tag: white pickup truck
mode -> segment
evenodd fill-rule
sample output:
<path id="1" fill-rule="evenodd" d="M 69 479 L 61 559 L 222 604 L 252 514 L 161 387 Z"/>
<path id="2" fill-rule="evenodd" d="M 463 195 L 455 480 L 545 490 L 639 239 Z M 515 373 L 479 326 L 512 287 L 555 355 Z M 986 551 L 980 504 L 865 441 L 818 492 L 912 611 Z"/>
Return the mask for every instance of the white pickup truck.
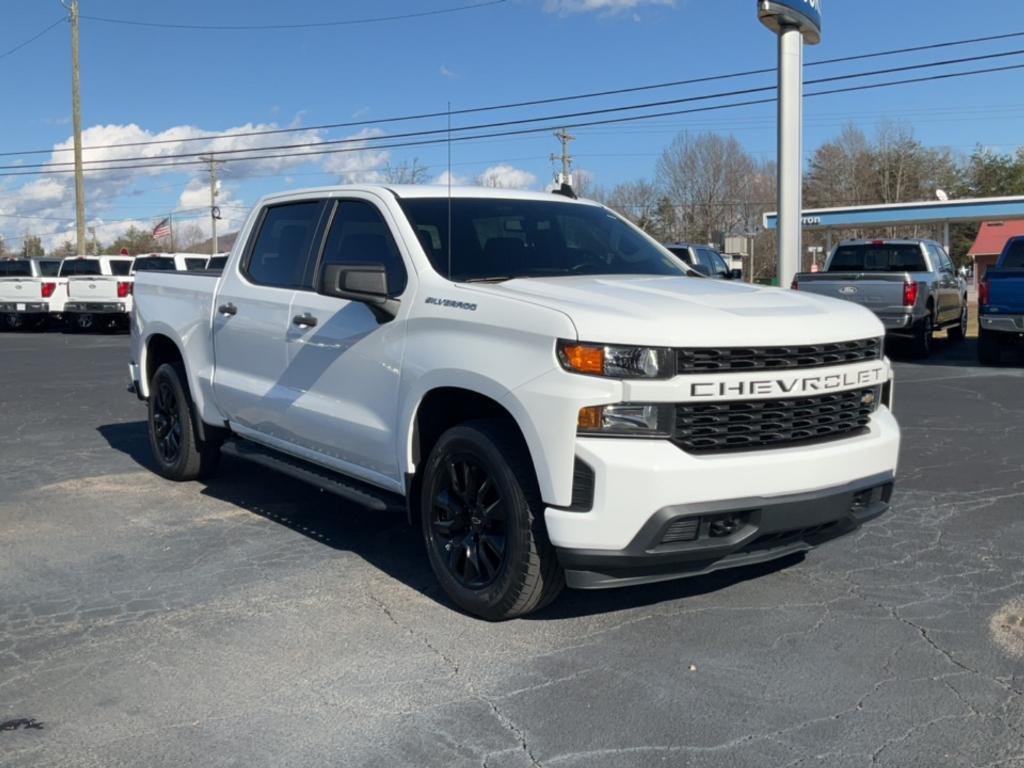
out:
<path id="1" fill-rule="evenodd" d="M 62 265 L 60 275 L 67 278 L 66 287 L 66 300 L 63 307 L 63 318 L 66 326 L 71 330 L 86 331 L 128 326 L 132 308 L 134 277 L 131 273 L 134 258 L 122 256 L 92 256 L 65 259 Z"/>
<path id="2" fill-rule="evenodd" d="M 22 259 L 0 259 L 0 314 L 5 328 L 12 330 L 43 327 L 49 318 L 52 300 L 58 285 L 56 278 L 61 263 L 59 259 Z"/>
<path id="3" fill-rule="evenodd" d="M 150 443 L 158 471 L 171 480 L 192 480 L 212 472 L 222 451 L 258 462 L 379 510 L 400 506 L 420 528 L 430 563 L 445 592 L 462 608 L 486 619 L 503 619 L 537 610 L 564 586 L 594 589 L 692 576 L 798 553 L 855 529 L 888 508 L 901 436 L 892 412 L 892 368 L 883 353 L 884 328 L 870 311 L 845 301 L 702 278 L 621 217 L 597 204 L 560 195 L 468 188 L 350 186 L 264 197 L 249 217 L 221 275 L 164 272 L 138 273 L 129 375 L 138 396 L 148 402 Z"/>

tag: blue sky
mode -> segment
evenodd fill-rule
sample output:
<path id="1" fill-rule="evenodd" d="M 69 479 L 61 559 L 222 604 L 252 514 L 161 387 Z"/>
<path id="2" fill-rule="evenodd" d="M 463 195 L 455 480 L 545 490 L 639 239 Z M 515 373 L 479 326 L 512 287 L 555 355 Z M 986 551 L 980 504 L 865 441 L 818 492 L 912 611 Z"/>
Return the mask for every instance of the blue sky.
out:
<path id="1" fill-rule="evenodd" d="M 183 136 L 251 127 L 302 126 L 444 110 L 449 100 L 456 109 L 769 67 L 775 63 L 775 38 L 757 22 L 754 0 L 509 0 L 499 4 L 463 12 L 372 24 L 275 31 L 209 31 L 144 28 L 83 19 L 81 28 L 83 117 L 87 144 Z M 886 116 L 907 121 L 926 144 L 967 152 L 978 143 L 1008 152 L 1022 142 L 1019 126 L 1024 118 L 1023 71 L 806 101 L 806 153 L 853 121 L 869 131 Z M 807 49 L 807 61 L 970 37 L 1024 31 L 1024 4 L 1017 0 L 983 0 L 965 6 L 931 0 L 826 0 L 824 43 Z M 577 165 L 606 186 L 652 173 L 659 151 L 681 129 L 734 133 L 750 151 L 767 160 L 775 156 L 774 106 L 760 106 L 625 125 L 575 129 Z M 70 142 L 70 31 L 61 25 L 0 62 L 0 103 L 4 104 L 0 152 L 53 148 Z M 287 4 L 236 0 L 176 0 L 159 4 L 117 0 L 82 0 L 82 15 L 179 24 L 293 24 L 396 15 L 474 4 L 480 0 L 377 0 L 373 3 L 299 0 Z M 370 176 L 384 164 L 419 159 L 435 178 L 445 169 L 446 150 L 439 146 L 238 164 L 227 168 L 221 200 L 231 230 L 247 208 L 265 192 Z M 182 209 L 178 218 L 199 217 L 207 199 L 200 171 L 88 174 L 88 218 L 105 240 L 133 221 L 149 227 L 167 210 Z M 44 234 L 49 244 L 73 229 L 73 184 L 68 175 L 0 178 L 0 232 L 14 248 L 26 232 Z M 509 180 L 540 187 L 551 179 L 555 138 L 545 134 L 455 144 L 453 174 L 468 181 L 493 168 Z M 769 76 L 457 118 L 455 123 L 528 117 L 773 84 Z M 6 51 L 62 17 L 58 0 L 5 0 L 0 52 Z M 1024 37 L 995 43 L 808 70 L 808 78 L 967 55 L 1024 49 Z M 245 146 L 340 139 L 364 130 L 396 131 L 443 127 L 444 120 L 249 139 Z M 71 159 L 65 154 L 22 157 L 24 163 Z M 107 150 L 104 157 L 135 156 L 139 150 Z M 204 147 L 169 144 L 161 152 Z M 1024 62 L 1021 55 L 991 64 Z"/>

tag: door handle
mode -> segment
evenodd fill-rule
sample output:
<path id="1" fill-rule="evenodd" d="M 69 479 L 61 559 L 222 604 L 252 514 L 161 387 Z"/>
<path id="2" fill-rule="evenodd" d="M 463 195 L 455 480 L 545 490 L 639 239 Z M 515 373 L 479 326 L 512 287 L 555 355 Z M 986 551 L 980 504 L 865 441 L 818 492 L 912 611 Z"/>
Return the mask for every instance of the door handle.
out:
<path id="1" fill-rule="evenodd" d="M 293 324 L 300 327 L 315 327 L 319 321 L 308 312 L 301 315 L 296 315 L 293 319 Z"/>
<path id="2" fill-rule="evenodd" d="M 233 316 L 237 314 L 237 307 L 232 303 L 228 303 L 222 305 L 218 307 L 219 314 L 226 316 Z"/>

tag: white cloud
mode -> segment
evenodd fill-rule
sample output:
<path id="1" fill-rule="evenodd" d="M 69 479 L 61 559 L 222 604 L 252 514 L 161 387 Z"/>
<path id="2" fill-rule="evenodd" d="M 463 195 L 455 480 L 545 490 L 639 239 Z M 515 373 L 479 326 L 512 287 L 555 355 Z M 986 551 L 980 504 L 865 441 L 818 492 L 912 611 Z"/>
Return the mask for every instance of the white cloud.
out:
<path id="1" fill-rule="evenodd" d="M 458 74 L 446 66 L 442 64 L 439 71 L 442 76 L 451 79 L 455 79 L 460 78 Z"/>
<path id="2" fill-rule="evenodd" d="M 327 137 L 317 130 L 299 130 L 290 134 L 244 135 L 279 128 L 278 123 L 248 123 L 215 132 L 181 124 L 156 133 L 134 124 L 97 125 L 83 130 L 83 144 L 87 147 L 146 142 L 143 146 L 84 149 L 84 161 L 107 161 L 106 165 L 125 165 L 123 158 L 140 158 L 153 164 L 167 163 L 163 166 L 119 170 L 85 165 L 86 214 L 98 223 L 97 235 L 103 240 L 108 227 L 113 238 L 133 224 L 144 228 L 153 225 L 144 217 L 118 223 L 120 207 L 147 194 L 138 187 L 141 179 L 163 176 L 189 177 L 178 202 L 181 207 L 209 207 L 207 168 L 201 163 L 182 165 L 176 163 L 197 160 L 193 157 L 176 160 L 172 156 L 187 153 L 212 152 L 227 160 L 219 169 L 225 186 L 218 201 L 224 217 L 219 229 L 225 232 L 237 227 L 245 213 L 228 206 L 244 207 L 244 203 L 231 196 L 232 185 L 249 176 L 284 176 L 293 168 L 312 163 L 344 182 L 367 182 L 379 180 L 379 171 L 389 160 L 389 152 L 370 148 L 368 140 L 383 134 L 374 128 L 346 137 L 355 140 L 351 145 L 331 145 L 330 149 L 351 149 L 355 151 L 315 154 Z M 73 233 L 74 207 L 74 177 L 70 172 L 28 180 L 19 186 L 4 183 L 0 188 L 0 231 L 12 244 L 28 231 L 42 236 L 46 247 L 57 244 Z M 47 162 L 64 164 L 72 159 L 72 137 L 56 145 Z M 266 154 L 291 156 L 244 159 L 232 150 L 257 150 L 270 145 L 304 145 L 266 151 Z M 207 230 L 210 220 L 203 215 L 197 222 Z M 147 196 L 146 203 L 133 206 L 132 214 L 152 201 Z M 184 141 L 207 136 L 209 141 Z M 301 113 L 290 124 L 297 128 Z"/>
<path id="3" fill-rule="evenodd" d="M 432 181 L 433 185 L 447 186 L 449 183 L 449 178 L 452 186 L 463 186 L 469 183 L 469 178 L 450 173 L 447 169 Z"/>
<path id="4" fill-rule="evenodd" d="M 676 0 L 545 0 L 544 7 L 545 12 L 563 15 L 591 12 L 597 12 L 603 15 L 613 15 L 645 5 L 674 6 Z"/>
<path id="5" fill-rule="evenodd" d="M 476 181 L 481 186 L 508 189 L 525 189 L 535 187 L 538 178 L 532 173 L 519 169 L 507 164 L 500 164 L 487 169 L 477 177 Z"/>

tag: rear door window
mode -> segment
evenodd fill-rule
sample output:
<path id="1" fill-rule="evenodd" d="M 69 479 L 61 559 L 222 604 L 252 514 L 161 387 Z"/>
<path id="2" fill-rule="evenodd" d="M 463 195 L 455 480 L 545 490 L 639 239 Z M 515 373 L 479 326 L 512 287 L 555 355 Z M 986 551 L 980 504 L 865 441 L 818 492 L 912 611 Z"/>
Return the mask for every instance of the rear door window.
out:
<path id="1" fill-rule="evenodd" d="M 247 259 L 245 273 L 254 283 L 270 287 L 297 289 L 312 287 L 306 275 L 310 251 L 319 226 L 324 206 L 323 201 L 307 201 L 303 202 L 271 206 L 264 212 L 259 231 Z"/>
<path id="2" fill-rule="evenodd" d="M 920 246 L 912 244 L 853 244 L 840 246 L 836 251 L 828 267 L 829 272 L 851 271 L 864 272 L 926 272 L 928 269 Z"/>
<path id="3" fill-rule="evenodd" d="M 329 264 L 382 264 L 387 268 L 388 292 L 391 297 L 399 295 L 406 287 L 407 275 L 402 258 L 389 228 L 376 206 L 366 201 L 354 200 L 341 200 L 331 226 L 320 271 Z"/>

